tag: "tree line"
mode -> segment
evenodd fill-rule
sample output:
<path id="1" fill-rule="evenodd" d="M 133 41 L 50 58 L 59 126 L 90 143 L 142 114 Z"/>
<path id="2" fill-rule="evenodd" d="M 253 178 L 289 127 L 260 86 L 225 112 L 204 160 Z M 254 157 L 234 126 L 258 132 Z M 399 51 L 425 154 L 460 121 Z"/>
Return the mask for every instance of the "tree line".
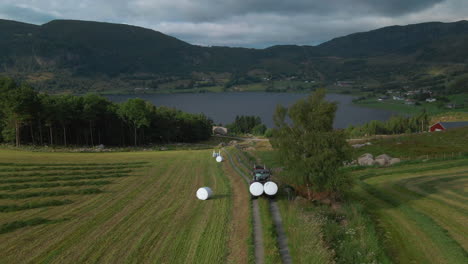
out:
<path id="1" fill-rule="evenodd" d="M 430 118 L 428 114 L 424 111 L 419 114 L 414 116 L 406 117 L 408 116 L 393 116 L 387 121 L 383 121 L 373 120 L 369 122 L 359 126 L 350 126 L 346 128 L 346 132 L 349 137 L 356 137 L 376 135 L 386 135 L 408 133 L 414 133 L 428 131 L 430 124 Z"/>
<path id="2" fill-rule="evenodd" d="M 78 145 L 139 145 L 153 143 L 184 142 L 193 142 L 210 138 L 213 121 L 202 114 L 191 114 L 167 107 L 157 107 L 141 99 L 130 99 L 120 104 L 114 103 L 103 97 L 93 94 L 88 94 L 84 96 L 62 95 L 52 95 L 37 92 L 27 84 L 20 84 L 9 78 L 0 78 L 0 141 L 7 142 L 15 142 L 17 146 L 21 144 Z"/>
<path id="3" fill-rule="evenodd" d="M 240 115 L 242 116 L 236 116 L 234 122 L 226 126 L 230 134 L 234 134 L 237 135 L 241 134 L 245 134 L 264 135 L 267 129 L 265 125 L 262 122 L 260 117 L 256 116 L 246 116 Z"/>

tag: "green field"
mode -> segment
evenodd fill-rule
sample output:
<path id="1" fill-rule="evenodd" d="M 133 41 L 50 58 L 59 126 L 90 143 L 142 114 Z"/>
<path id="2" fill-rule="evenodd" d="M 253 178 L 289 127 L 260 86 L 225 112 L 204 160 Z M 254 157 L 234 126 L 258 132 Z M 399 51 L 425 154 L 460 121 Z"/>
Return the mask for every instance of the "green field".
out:
<path id="1" fill-rule="evenodd" d="M 395 263 L 467 263 L 468 259 L 468 189 L 468 158 L 424 163 L 382 169 L 377 168 L 354 172 L 355 176 L 361 179 L 355 192 L 377 224 L 387 253 Z"/>
<path id="2" fill-rule="evenodd" d="M 370 142 L 373 144 L 356 149 L 354 155 L 356 157 L 365 153 L 370 153 L 376 156 L 385 153 L 391 156 L 406 159 L 419 159 L 450 158 L 460 156 L 468 153 L 468 127 L 452 129 L 446 131 L 433 133 L 422 133 L 388 136 L 384 136 L 381 138 L 361 140 L 361 142 Z"/>
<path id="3" fill-rule="evenodd" d="M 46 153 L 0 150 L 0 263 L 115 263 L 120 262 L 143 263 L 189 263 L 198 260 L 202 263 L 225 263 L 228 252 L 228 240 L 230 236 L 232 208 L 230 183 L 219 164 L 213 162 L 210 151 L 177 151 L 87 154 L 61 153 Z M 195 196 L 196 188 L 209 185 L 215 192 L 215 197 L 208 201 L 199 201 Z"/>
<path id="4" fill-rule="evenodd" d="M 449 111 L 458 112 L 468 112 L 468 106 L 466 103 L 468 99 L 468 94 L 464 93 L 461 94 L 456 94 L 447 96 L 451 103 L 462 105 L 464 105 L 460 108 L 454 109 L 448 109 L 444 107 L 439 107 L 437 102 L 432 102 L 434 103 L 421 102 L 420 105 L 406 105 L 404 101 L 397 101 L 389 99 L 381 102 L 377 101 L 377 98 L 371 98 L 360 101 L 355 104 L 362 106 L 379 109 L 383 109 L 397 112 L 402 113 L 411 114 L 415 114 L 419 113 L 425 109 L 429 114 L 436 114 L 445 112 Z M 447 103 L 443 103 L 444 106 Z"/>
<path id="5" fill-rule="evenodd" d="M 248 175 L 251 164 L 260 160 L 274 170 L 274 180 L 281 182 L 285 176 L 274 167 L 281 167 L 266 141 L 248 144 L 255 149 L 245 152 L 233 147 L 227 148 L 234 162 L 214 163 L 211 150 L 192 150 L 98 153 L 61 153 L 0 150 L 0 263 L 193 263 L 254 263 L 254 249 L 251 205 L 246 183 L 233 167 Z M 344 201 L 337 203 L 310 202 L 301 197 L 293 200 L 283 191 L 277 198 L 293 263 L 466 263 L 468 259 L 468 156 L 423 161 L 411 161 L 387 168 L 361 168 L 349 169 L 358 182 Z M 259 202 L 264 258 L 264 263 L 281 263 L 281 258 L 268 199 L 260 197 Z M 434 147 L 431 143 L 450 141 L 457 137 L 462 146 L 465 134 L 459 130 L 451 133 L 436 133 L 422 140 L 399 138 L 400 142 L 415 141 L 404 153 Z M 215 192 L 213 199 L 205 201 L 196 200 L 195 193 L 200 186 L 210 186 Z M 373 147 L 397 151 L 403 148 L 393 139 L 384 139 L 393 142 L 390 147 L 379 141 Z"/>

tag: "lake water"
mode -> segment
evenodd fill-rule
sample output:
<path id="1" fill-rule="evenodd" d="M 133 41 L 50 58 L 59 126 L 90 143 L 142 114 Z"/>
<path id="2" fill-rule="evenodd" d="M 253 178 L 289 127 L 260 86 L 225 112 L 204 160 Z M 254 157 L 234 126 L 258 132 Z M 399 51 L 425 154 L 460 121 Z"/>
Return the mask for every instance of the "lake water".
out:
<path id="1" fill-rule="evenodd" d="M 141 95 L 112 95 L 106 97 L 115 102 L 123 102 L 130 98 L 140 98 L 148 101 L 157 106 L 164 106 L 173 107 L 189 113 L 203 113 L 212 119 L 217 123 L 227 124 L 233 122 L 236 115 L 251 115 L 260 116 L 263 122 L 269 127 L 274 127 L 272 116 L 277 105 L 289 106 L 298 100 L 307 96 L 309 94 L 293 93 L 278 93 L 256 92 L 234 93 L 209 93 L 187 94 L 163 94 Z M 327 100 L 338 102 L 338 108 L 334 125 L 337 128 L 344 128 L 351 124 L 362 124 L 374 120 L 387 120 L 393 113 L 390 111 L 366 108 L 358 106 L 352 104 L 353 97 L 348 95 L 334 94 L 327 94 Z"/>

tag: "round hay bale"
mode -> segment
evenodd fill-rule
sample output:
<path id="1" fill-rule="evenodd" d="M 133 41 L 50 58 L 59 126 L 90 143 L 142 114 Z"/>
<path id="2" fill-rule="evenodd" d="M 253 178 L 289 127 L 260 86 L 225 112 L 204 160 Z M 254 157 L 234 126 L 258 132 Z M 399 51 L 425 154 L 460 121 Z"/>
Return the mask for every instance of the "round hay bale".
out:
<path id="1" fill-rule="evenodd" d="M 196 195 L 199 200 L 206 200 L 212 197 L 213 192 L 212 191 L 209 187 L 202 187 L 197 190 Z"/>
<path id="2" fill-rule="evenodd" d="M 223 157 L 219 155 L 219 156 L 216 157 L 216 161 L 218 162 L 222 162 L 223 161 Z"/>
<path id="3" fill-rule="evenodd" d="M 264 192 L 268 195 L 272 196 L 277 194 L 278 190 L 278 188 L 277 184 L 271 181 L 269 181 L 265 183 L 263 187 L 264 187 Z"/>
<path id="4" fill-rule="evenodd" d="M 249 188 L 250 193 L 254 196 L 259 196 L 263 194 L 264 190 L 264 189 L 263 185 L 259 182 L 255 182 L 251 184 Z"/>

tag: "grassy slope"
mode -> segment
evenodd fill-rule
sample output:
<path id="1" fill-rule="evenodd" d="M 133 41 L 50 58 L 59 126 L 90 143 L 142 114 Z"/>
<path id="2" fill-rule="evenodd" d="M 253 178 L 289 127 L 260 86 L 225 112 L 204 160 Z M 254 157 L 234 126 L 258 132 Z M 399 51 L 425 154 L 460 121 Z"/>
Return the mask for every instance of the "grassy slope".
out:
<path id="1" fill-rule="evenodd" d="M 48 262 L 52 263 L 75 262 L 102 263 L 129 262 L 186 263 L 196 259 L 205 263 L 224 263 L 228 252 L 226 231 L 230 223 L 231 207 L 229 180 L 223 174 L 220 165 L 213 162 L 210 151 L 184 151 L 87 154 L 18 152 L 7 150 L 0 150 L 0 160 L 4 163 L 15 163 L 0 167 L 0 180 L 23 179 L 34 181 L 39 181 L 44 178 L 57 182 L 65 182 L 64 178 L 73 176 L 47 176 L 58 172 L 69 173 L 67 167 L 84 167 L 83 164 L 94 163 L 94 167 L 88 170 L 77 170 L 83 176 L 93 173 L 99 177 L 116 175 L 103 174 L 108 163 L 149 162 L 126 172 L 118 173 L 122 168 L 117 165 L 109 165 L 116 174 L 125 174 L 121 177 L 106 177 L 112 183 L 102 186 L 97 186 L 102 193 L 85 195 L 77 194 L 51 197 L 56 200 L 72 202 L 56 206 L 44 206 L 39 208 L 0 213 L 0 226 L 5 227 L 14 226 L 1 235 L 0 250 L 0 260 L 7 262 Z M 1 193 L 33 192 L 38 193 L 55 190 L 82 190 L 90 187 L 62 187 L 32 188 L 11 191 L 1 191 Z M 215 199 L 207 201 L 200 201 L 195 198 L 195 192 L 199 186 L 211 186 L 215 192 Z M 18 200 L 0 199 L 0 205 L 22 205 L 30 203 L 51 200 L 43 196 Z M 24 163 L 70 163 L 66 166 L 34 166 L 34 172 L 43 174 L 34 176 L 25 170 Z M 11 185 L 3 182 L 0 186 Z"/>
<path id="2" fill-rule="evenodd" d="M 355 190 L 377 222 L 381 231 L 387 250 L 395 262 L 402 263 L 466 263 L 468 256 L 468 230 L 466 226 L 468 219 L 467 195 L 465 186 L 468 182 L 468 159 L 450 161 L 440 161 L 422 164 L 414 164 L 392 168 L 376 169 L 367 169 L 363 171 L 355 172 L 356 176 L 364 179 Z"/>
<path id="3" fill-rule="evenodd" d="M 310 210 L 310 204 L 307 204 L 296 201 L 297 202 L 290 202 L 284 199 L 278 201 L 286 234 L 288 238 L 288 244 L 293 261 L 293 263 L 316 264 L 333 263 L 333 254 L 332 250 L 328 249 L 323 240 L 322 226 L 323 222 L 314 212 Z"/>
<path id="4" fill-rule="evenodd" d="M 223 164 L 223 168 L 231 183 L 232 189 L 233 210 L 230 229 L 229 240 L 229 253 L 227 259 L 227 263 L 255 263 L 255 251 L 253 227 L 252 210 L 250 199 L 250 195 L 248 192 L 247 184 L 243 178 L 239 175 L 230 162 L 226 160 Z"/>
<path id="5" fill-rule="evenodd" d="M 356 149 L 355 155 L 358 156 L 364 153 L 371 153 L 374 155 L 379 155 L 385 153 L 394 157 L 403 157 L 416 158 L 421 156 L 430 155 L 429 157 L 437 157 L 441 158 L 459 154 L 468 152 L 468 127 L 463 128 L 453 129 L 442 132 L 404 135 L 398 136 L 391 136 L 380 139 L 370 140 L 372 145 Z"/>

